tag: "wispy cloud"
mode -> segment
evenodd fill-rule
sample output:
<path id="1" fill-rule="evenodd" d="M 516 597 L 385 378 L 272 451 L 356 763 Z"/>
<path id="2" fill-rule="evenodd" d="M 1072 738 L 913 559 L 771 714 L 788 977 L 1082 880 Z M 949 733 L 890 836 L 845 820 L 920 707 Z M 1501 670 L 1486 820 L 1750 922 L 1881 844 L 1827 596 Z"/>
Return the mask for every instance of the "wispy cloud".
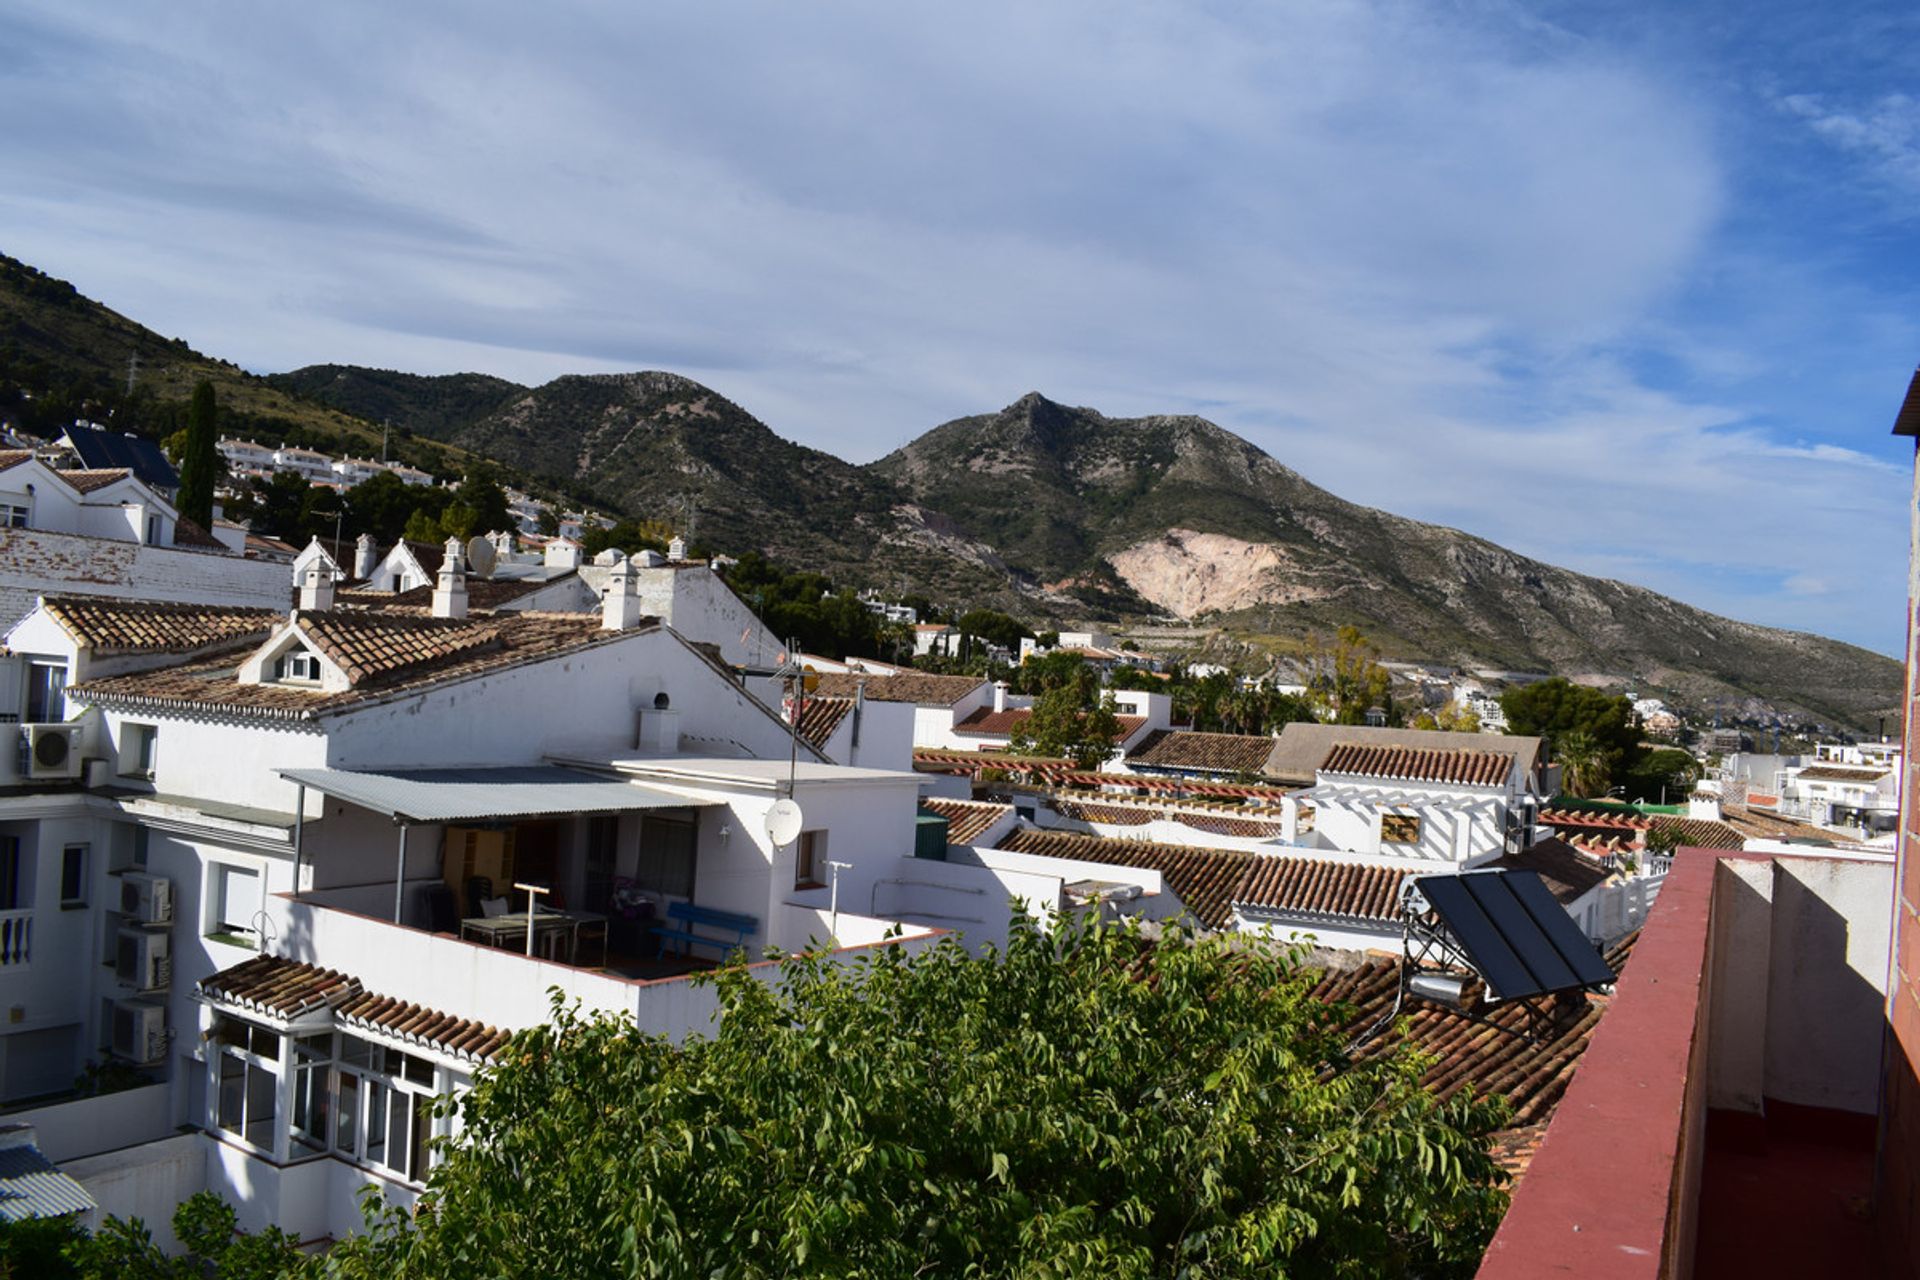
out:
<path id="1" fill-rule="evenodd" d="M 182 9 L 162 24 L 100 8 L 26 4 L 0 16 L 0 113 L 31 125 L 0 133 L 0 244 L 152 325 L 261 370 L 336 359 L 430 372 L 474 367 L 531 382 L 577 370 L 667 366 L 710 382 L 788 435 L 860 460 L 880 455 L 943 419 L 996 407 L 1031 389 L 1121 415 L 1198 408 L 1346 497 L 1465 527 L 1532 554 L 1635 579 L 1737 615 L 1897 644 L 1875 601 L 1898 588 L 1903 496 L 1894 460 L 1845 437 L 1913 325 L 1897 303 L 1785 237 L 1728 234 L 1755 206 L 1723 116 L 1697 84 L 1618 39 L 1573 32 L 1499 5 L 1443 10 L 1361 2 L 1268 6 L 1093 0 L 1039 6 L 984 0 L 961 15 L 887 4 L 583 7 L 461 3 L 266 11 L 237 2 Z M 1882 93 L 1771 113 L 1780 128 L 1816 128 L 1879 165 L 1898 164 L 1903 118 Z M 1816 617 L 1789 579 L 1831 582 Z"/>
<path id="2" fill-rule="evenodd" d="M 1823 94 L 1793 93 L 1777 98 L 1780 108 L 1801 121 L 1817 136 L 1838 148 L 1864 160 L 1887 181 L 1909 193 L 1920 192 L 1920 98 L 1894 92 L 1851 106 L 1834 106 Z"/>

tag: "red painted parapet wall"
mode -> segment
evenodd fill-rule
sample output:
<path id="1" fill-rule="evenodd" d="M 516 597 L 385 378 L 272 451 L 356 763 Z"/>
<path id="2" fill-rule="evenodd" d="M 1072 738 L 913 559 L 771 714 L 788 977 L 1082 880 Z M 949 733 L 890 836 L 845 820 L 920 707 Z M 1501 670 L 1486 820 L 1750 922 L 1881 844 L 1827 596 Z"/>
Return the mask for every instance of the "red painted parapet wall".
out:
<path id="1" fill-rule="evenodd" d="M 1611 1003 L 1477 1273 L 1479 1280 L 1527 1280 L 1564 1275 L 1590 1280 L 1646 1280 L 1687 1274 L 1692 1255 L 1707 1092 L 1708 959 L 1711 903 L 1717 866 L 1724 859 L 1764 855 L 1692 848 L 1680 850 Z"/>

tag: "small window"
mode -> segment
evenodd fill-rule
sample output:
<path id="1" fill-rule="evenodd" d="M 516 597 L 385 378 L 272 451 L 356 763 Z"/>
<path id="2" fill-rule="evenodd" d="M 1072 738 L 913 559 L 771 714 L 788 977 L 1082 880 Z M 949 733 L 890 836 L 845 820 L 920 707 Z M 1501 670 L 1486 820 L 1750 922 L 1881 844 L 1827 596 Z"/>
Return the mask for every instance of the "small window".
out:
<path id="1" fill-rule="evenodd" d="M 69 844 L 63 848 L 61 875 L 61 900 L 63 908 L 84 907 L 87 901 L 86 886 L 86 876 L 89 846 L 85 844 Z"/>
<path id="2" fill-rule="evenodd" d="M 1414 844 L 1419 843 L 1421 832 L 1421 818 L 1414 815 L 1384 814 L 1381 820 L 1381 843 Z"/>
<path id="3" fill-rule="evenodd" d="M 62 723 L 66 718 L 64 691 L 68 675 L 65 663 L 36 662 L 31 663 L 28 675 L 27 718 L 28 723 Z"/>
<path id="4" fill-rule="evenodd" d="M 122 776 L 153 779 L 157 754 L 157 725 L 128 722 L 122 726 L 120 760 Z"/>
<path id="5" fill-rule="evenodd" d="M 15 528 L 26 528 L 29 524 L 29 508 L 23 505 L 11 504 L 0 504 L 0 527 Z"/>
<path id="6" fill-rule="evenodd" d="M 806 831 L 801 833 L 796 847 L 795 864 L 795 887 L 809 889 L 824 887 L 825 883 L 827 833 L 823 831 Z"/>
<path id="7" fill-rule="evenodd" d="M 318 684 L 321 679 L 321 668 L 318 656 L 307 650 L 299 649 L 280 657 L 276 665 L 276 679 L 282 682 Z"/>
<path id="8" fill-rule="evenodd" d="M 209 931 L 233 935 L 251 935 L 255 929 L 255 917 L 263 908 L 260 874 L 256 871 L 228 864 L 216 864 L 212 870 L 214 909 Z"/>

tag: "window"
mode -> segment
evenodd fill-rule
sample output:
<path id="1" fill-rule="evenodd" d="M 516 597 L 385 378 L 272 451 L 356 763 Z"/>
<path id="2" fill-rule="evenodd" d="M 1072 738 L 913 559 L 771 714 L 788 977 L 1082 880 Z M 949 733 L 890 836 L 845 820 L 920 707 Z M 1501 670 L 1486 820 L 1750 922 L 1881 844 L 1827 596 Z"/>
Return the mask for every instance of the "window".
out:
<path id="1" fill-rule="evenodd" d="M 262 909 L 263 903 L 259 873 L 254 870 L 226 864 L 214 864 L 211 874 L 213 915 L 208 922 L 208 932 L 250 936 L 255 930 L 255 917 Z"/>
<path id="2" fill-rule="evenodd" d="M 67 681 L 67 669 L 64 663 L 37 661 L 30 664 L 28 676 L 27 723 L 61 723 L 67 718 L 63 692 Z"/>
<path id="3" fill-rule="evenodd" d="M 824 877 L 827 865 L 826 852 L 827 833 L 823 831 L 803 831 L 796 845 L 795 862 L 795 889 L 811 889 L 825 887 Z"/>
<path id="4" fill-rule="evenodd" d="M 219 1043 L 216 1121 L 219 1127 L 266 1151 L 274 1148 L 275 1101 L 278 1090 L 278 1076 L 271 1065 L 280 1058 L 279 1035 L 271 1029 L 223 1014 L 214 1029 L 214 1039 Z"/>
<path id="5" fill-rule="evenodd" d="M 321 665 L 318 656 L 306 649 L 299 649 L 283 655 L 276 664 L 276 679 L 282 682 L 305 683 L 319 683 L 321 679 Z"/>
<path id="6" fill-rule="evenodd" d="M 161 521 L 159 515 L 148 515 L 146 522 L 146 532 L 145 541 L 147 545 L 161 545 Z"/>
<path id="7" fill-rule="evenodd" d="M 640 845 L 635 877 L 637 888 L 661 897 L 671 897 L 691 900 L 694 894 L 695 878 L 696 824 L 689 818 L 672 818 L 649 813 L 642 819 Z"/>
<path id="8" fill-rule="evenodd" d="M 61 868 L 61 904 L 63 908 L 84 907 L 87 901 L 86 876 L 89 846 L 85 844 L 68 844 L 63 849 Z"/>
<path id="9" fill-rule="evenodd" d="M 385 1168 L 405 1179 L 424 1183 L 429 1167 L 429 1141 L 432 1136 L 431 1107 L 435 1072 L 433 1063 L 424 1058 L 342 1033 L 338 1038 L 338 1063 L 334 1070 L 334 1149 L 343 1155 Z"/>
<path id="10" fill-rule="evenodd" d="M 26 528 L 29 524 L 29 510 L 28 506 L 9 503 L 0 503 L 0 527 L 15 528 Z"/>
<path id="11" fill-rule="evenodd" d="M 31 896 L 23 882 L 23 868 L 20 853 L 20 841 L 16 835 L 0 836 L 0 910 L 15 910 L 30 902 Z"/>
<path id="12" fill-rule="evenodd" d="M 149 779 L 153 778 L 157 756 L 157 725 L 129 722 L 122 725 L 120 749 L 120 772 L 122 776 Z"/>
<path id="13" fill-rule="evenodd" d="M 1383 814 L 1381 818 L 1381 843 L 1414 844 L 1419 842 L 1421 834 L 1421 819 L 1416 815 Z"/>
<path id="14" fill-rule="evenodd" d="M 291 1133 L 295 1143 L 322 1152 L 328 1147 L 332 1106 L 332 1033 L 321 1033 L 297 1037 L 294 1046 L 294 1088 Z"/>
<path id="15" fill-rule="evenodd" d="M 149 829 L 143 825 L 136 825 L 133 830 L 133 865 L 144 869 L 148 864 L 150 837 Z"/>

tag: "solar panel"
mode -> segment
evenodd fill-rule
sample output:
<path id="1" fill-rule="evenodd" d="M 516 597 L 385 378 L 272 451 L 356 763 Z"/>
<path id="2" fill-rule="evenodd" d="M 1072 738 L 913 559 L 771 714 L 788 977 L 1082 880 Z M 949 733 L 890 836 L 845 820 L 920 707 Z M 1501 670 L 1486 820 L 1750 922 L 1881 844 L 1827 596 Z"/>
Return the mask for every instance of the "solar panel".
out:
<path id="1" fill-rule="evenodd" d="M 1615 975 L 1564 909 L 1547 890 L 1536 873 L 1525 871 L 1490 871 L 1418 878 L 1414 883 L 1498 999 L 1513 999 L 1583 988 L 1610 982 Z"/>

